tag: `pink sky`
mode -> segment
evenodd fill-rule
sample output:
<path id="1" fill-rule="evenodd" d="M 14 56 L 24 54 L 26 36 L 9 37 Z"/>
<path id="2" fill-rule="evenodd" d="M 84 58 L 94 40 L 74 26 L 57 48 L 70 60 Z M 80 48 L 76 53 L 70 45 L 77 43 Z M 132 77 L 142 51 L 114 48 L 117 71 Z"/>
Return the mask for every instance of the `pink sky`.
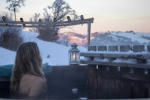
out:
<path id="1" fill-rule="evenodd" d="M 133 30 L 139 32 L 150 32 L 150 8 L 149 3 L 150 5 L 150 0 L 66 0 L 69 4 L 79 15 L 83 14 L 86 18 L 93 17 L 95 18 L 94 22 L 92 25 L 92 32 L 96 32 L 113 31 L 126 31 Z M 40 13 L 44 12 L 43 11 L 43 8 L 45 8 L 49 5 L 51 5 L 54 0 L 26 0 L 24 8 L 23 6 L 17 14 L 18 18 L 22 17 L 26 19 L 30 18 L 35 12 Z M 67 31 L 68 31 L 80 33 L 85 33 L 87 32 L 86 25 L 82 25 L 74 27 L 69 27 L 64 30 Z M 7 11 L 6 8 L 5 10 L 6 5 L 4 1 L 0 1 L 0 13 Z"/>

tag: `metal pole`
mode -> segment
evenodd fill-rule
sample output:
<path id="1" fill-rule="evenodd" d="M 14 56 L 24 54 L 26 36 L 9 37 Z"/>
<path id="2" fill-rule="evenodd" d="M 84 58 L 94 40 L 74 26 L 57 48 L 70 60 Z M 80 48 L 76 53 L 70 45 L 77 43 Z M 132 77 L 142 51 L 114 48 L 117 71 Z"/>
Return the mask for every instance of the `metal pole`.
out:
<path id="1" fill-rule="evenodd" d="M 90 39 L 91 27 L 91 23 L 88 23 L 88 47 L 90 44 Z"/>
<path id="2" fill-rule="evenodd" d="M 15 20 L 16 22 L 16 8 L 14 8 L 14 12 Z"/>

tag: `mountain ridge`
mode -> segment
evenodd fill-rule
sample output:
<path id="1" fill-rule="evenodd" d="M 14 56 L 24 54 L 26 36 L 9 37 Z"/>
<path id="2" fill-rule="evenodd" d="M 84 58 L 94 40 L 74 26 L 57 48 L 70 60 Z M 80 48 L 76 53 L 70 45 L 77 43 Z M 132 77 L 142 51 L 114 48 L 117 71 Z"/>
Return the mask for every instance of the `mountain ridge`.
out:
<path id="1" fill-rule="evenodd" d="M 124 44 L 122 45 L 133 44 L 150 44 L 150 34 L 148 33 L 141 32 L 127 31 L 123 32 L 121 31 L 114 31 L 110 32 L 99 32 L 91 33 L 91 45 L 105 45 L 103 44 L 108 45 L 119 45 Z M 78 33 L 68 32 L 69 33 L 65 32 L 67 33 L 62 33 L 60 36 L 59 34 L 60 40 L 63 40 L 69 43 L 77 43 L 79 45 L 83 45 L 83 46 L 87 45 L 87 35 L 83 35 Z"/>

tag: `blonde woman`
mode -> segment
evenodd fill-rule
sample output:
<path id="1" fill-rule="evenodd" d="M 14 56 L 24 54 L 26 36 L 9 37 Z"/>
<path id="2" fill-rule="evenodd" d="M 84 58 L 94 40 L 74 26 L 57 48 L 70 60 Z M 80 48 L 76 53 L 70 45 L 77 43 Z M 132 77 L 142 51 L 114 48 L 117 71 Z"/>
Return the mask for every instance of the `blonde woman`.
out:
<path id="1" fill-rule="evenodd" d="M 46 90 L 46 82 L 42 69 L 42 61 L 38 47 L 36 43 L 32 42 L 29 42 L 21 44 L 17 50 L 15 61 L 15 62 L 11 78 L 11 81 L 10 90 L 13 97 L 30 98 L 37 98 L 41 96 Z"/>

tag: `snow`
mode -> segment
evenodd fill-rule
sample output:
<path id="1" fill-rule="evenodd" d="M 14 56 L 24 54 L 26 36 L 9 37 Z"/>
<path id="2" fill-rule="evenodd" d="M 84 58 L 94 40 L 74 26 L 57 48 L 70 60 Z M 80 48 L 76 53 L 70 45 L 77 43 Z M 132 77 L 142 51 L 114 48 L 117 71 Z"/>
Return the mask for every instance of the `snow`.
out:
<path id="1" fill-rule="evenodd" d="M 133 63 L 133 64 L 137 63 L 136 60 L 137 59 L 125 59 L 117 58 L 116 60 L 112 60 L 111 62 L 115 62 L 122 63 L 120 62 L 127 63 Z M 107 58 L 101 59 L 103 58 L 98 58 L 98 57 L 93 60 L 95 61 L 106 62 L 110 62 L 111 59 Z"/>
<path id="2" fill-rule="evenodd" d="M 145 55 L 150 53 L 148 51 L 136 52 L 130 51 L 126 52 L 122 52 L 112 51 L 88 51 L 85 53 L 96 53 L 109 54 L 113 54 L 111 55 L 116 54 L 126 54 L 131 55 L 129 54 L 135 55 L 139 55 L 137 54 L 141 55 L 139 54 L 145 54 Z"/>
<path id="3" fill-rule="evenodd" d="M 16 52 L 5 49 L 1 47 L 0 48 L 0 65 L 4 65 L 13 64 L 15 60 L 15 58 Z"/>
<path id="4" fill-rule="evenodd" d="M 36 42 L 40 50 L 41 55 L 43 62 L 43 64 L 48 63 L 46 64 L 53 65 L 68 65 L 69 63 L 68 52 L 71 47 L 69 45 L 69 47 L 59 44 L 58 44 L 55 42 L 49 42 L 38 39 L 37 36 L 40 34 L 36 33 L 23 31 L 21 34 L 22 38 L 23 36 L 24 42 L 33 41 L 31 42 Z M 14 63 L 16 52 L 2 48 L 1 46 L 0 49 L 0 65 L 14 64 Z M 79 46 L 79 50 L 84 51 L 86 50 L 86 48 Z"/>
<path id="5" fill-rule="evenodd" d="M 138 41 L 139 43 L 143 44 L 144 43 L 148 43 L 150 40 L 145 39 L 141 36 L 143 36 L 143 34 L 139 33 L 138 34 L 133 32 L 121 32 L 116 34 L 116 32 L 112 32 L 112 35 L 115 36 L 120 36 L 128 38 L 132 39 L 130 40 L 133 41 Z M 149 33 L 148 35 L 150 36 Z M 137 40 L 137 39 L 138 39 L 139 40 Z"/>
<path id="6" fill-rule="evenodd" d="M 92 36 L 93 39 L 91 41 L 91 45 L 126 45 L 139 44 L 143 44 L 147 45 L 145 44 L 150 44 L 150 34 L 146 33 L 136 32 L 132 31 L 128 31 L 126 32 L 113 32 L 97 33 L 93 34 L 93 38 Z"/>
<path id="7" fill-rule="evenodd" d="M 94 57 L 94 61 L 98 61 L 105 62 L 109 62 L 109 59 L 107 58 L 102 59 L 104 58 L 100 58 L 96 57 L 95 59 Z"/>
<path id="8" fill-rule="evenodd" d="M 137 63 L 136 59 L 125 59 L 118 58 L 112 62 L 120 62 L 129 63 L 136 64 Z"/>

